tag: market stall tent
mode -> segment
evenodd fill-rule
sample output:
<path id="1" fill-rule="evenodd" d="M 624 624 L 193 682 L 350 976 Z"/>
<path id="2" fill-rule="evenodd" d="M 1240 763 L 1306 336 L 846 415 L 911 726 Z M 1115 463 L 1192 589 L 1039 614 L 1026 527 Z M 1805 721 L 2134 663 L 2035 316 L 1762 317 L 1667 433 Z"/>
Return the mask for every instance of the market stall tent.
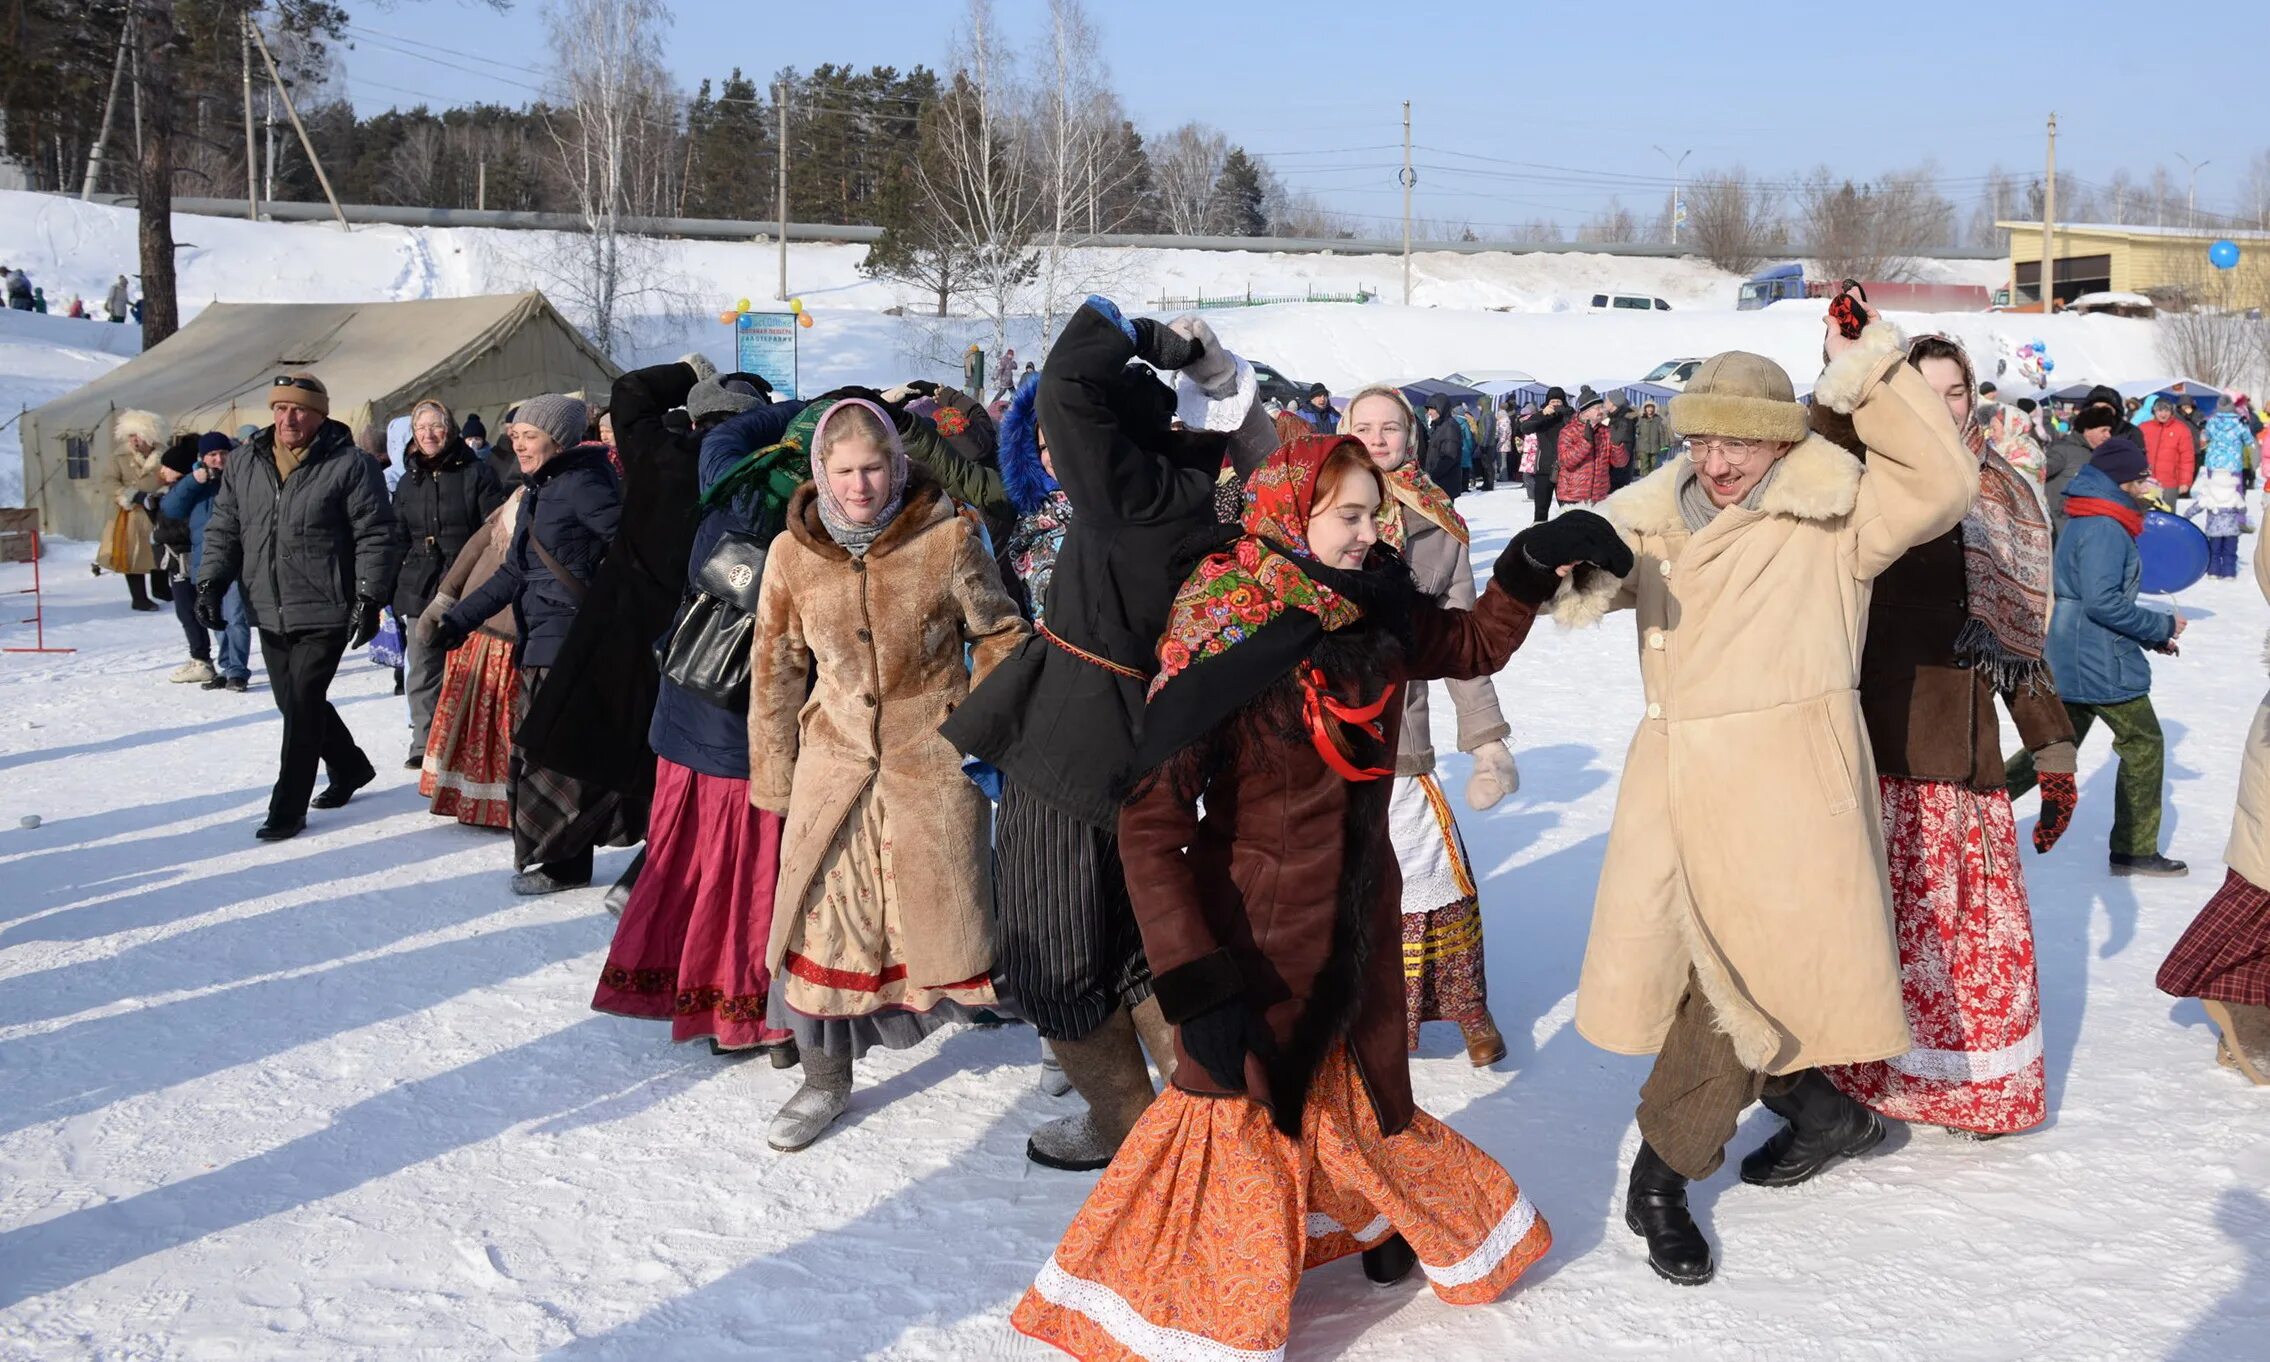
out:
<path id="1" fill-rule="evenodd" d="M 155 411 L 175 434 L 269 425 L 266 397 L 274 376 L 296 369 L 316 373 L 331 393 L 332 416 L 354 430 L 383 426 L 422 397 L 436 396 L 461 418 L 476 411 L 491 420 L 508 404 L 545 392 L 607 392 L 620 371 L 536 292 L 451 299 L 333 304 L 212 304 L 173 337 L 85 386 L 24 415 L 22 433 L 26 503 L 40 511 L 46 534 L 89 540 L 99 538 L 114 509 L 101 497 L 95 473 L 110 456 L 112 417 L 121 410 Z"/>

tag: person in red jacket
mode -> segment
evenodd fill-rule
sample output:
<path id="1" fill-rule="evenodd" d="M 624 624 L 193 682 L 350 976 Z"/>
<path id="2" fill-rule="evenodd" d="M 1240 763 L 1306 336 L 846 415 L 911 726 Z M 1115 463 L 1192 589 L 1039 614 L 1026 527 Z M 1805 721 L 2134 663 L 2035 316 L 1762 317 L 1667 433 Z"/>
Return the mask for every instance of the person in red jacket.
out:
<path id="1" fill-rule="evenodd" d="M 2154 402 L 2153 417 L 2139 428 L 2153 476 L 2172 497 L 2189 496 L 2197 468 L 2197 443 L 2191 427 L 2181 419 L 2174 405 L 2164 400 Z"/>
<path id="2" fill-rule="evenodd" d="M 1614 440 L 1609 419 L 1610 411 L 1605 399 L 1588 387 L 1582 387 L 1577 404 L 1577 417 L 1563 425 L 1558 438 L 1558 499 L 1563 506 L 1588 505 L 1605 500 L 1613 490 L 1610 470 L 1628 465 L 1629 453 Z"/>

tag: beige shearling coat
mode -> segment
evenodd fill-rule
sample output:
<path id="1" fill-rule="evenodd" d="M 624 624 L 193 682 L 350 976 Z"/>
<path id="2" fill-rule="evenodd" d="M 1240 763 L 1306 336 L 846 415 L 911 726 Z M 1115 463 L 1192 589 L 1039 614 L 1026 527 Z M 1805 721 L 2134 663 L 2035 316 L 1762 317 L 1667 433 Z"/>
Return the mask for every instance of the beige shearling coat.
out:
<path id="1" fill-rule="evenodd" d="M 918 467 L 912 472 L 900 514 L 858 559 L 827 536 L 809 483 L 796 494 L 764 568 L 754 633 L 749 721 L 751 803 L 785 818 L 767 962 L 778 973 L 791 929 L 840 832 L 872 785 L 880 796 L 885 842 L 895 847 L 895 884 L 910 935 L 894 944 L 911 983 L 931 987 L 983 976 L 992 964 L 989 812 L 986 798 L 961 770 L 961 755 L 937 728 L 1028 631 L 972 521 L 959 515 L 936 481 Z"/>
<path id="2" fill-rule="evenodd" d="M 106 507 L 105 524 L 119 513 L 117 502 L 120 494 L 131 491 L 141 498 L 161 489 L 157 474 L 168 436 L 160 420 L 150 413 L 131 411 L 122 414 L 115 420 L 109 459 L 98 467 L 97 482 Z M 152 541 L 152 521 L 140 501 L 126 512 L 128 527 L 115 539 L 116 552 L 101 555 L 100 567 L 124 574 L 150 573 L 157 569 L 156 551 Z M 127 436 L 140 435 L 150 446 L 148 454 L 138 454 Z"/>
<path id="3" fill-rule="evenodd" d="M 2245 743 L 2234 823 L 2225 854 L 2226 864 L 2257 887 L 2270 887 L 2270 696 L 2266 696 L 2256 713 Z M 2254 557 L 2254 569 L 2258 589 L 2270 598 L 2270 533 L 2259 536 Z"/>
<path id="4" fill-rule="evenodd" d="M 1621 583 L 1600 574 L 1562 588 L 1553 613 L 1565 623 L 1594 622 L 1609 609 L 1634 608 L 1647 711 L 1629 747 L 1581 978 L 1575 1022 L 1581 1034 L 1611 1052 L 1656 1052 L 1693 973 L 1745 1065 L 1768 1074 L 1888 1058 L 1910 1049 L 1880 826 L 1877 781 L 1857 690 L 1872 580 L 1909 549 L 1954 527 L 1976 497 L 1977 471 L 1940 400 L 1903 360 L 1896 332 L 1880 324 L 1824 372 L 1814 398 L 1849 412 L 1869 452 L 1867 465 L 1818 435 L 1791 449 L 1758 509 L 1726 508 L 1700 533 L 1687 532 L 1676 498 L 1685 455 L 1598 507 L 1623 533 L 1638 561 Z"/>

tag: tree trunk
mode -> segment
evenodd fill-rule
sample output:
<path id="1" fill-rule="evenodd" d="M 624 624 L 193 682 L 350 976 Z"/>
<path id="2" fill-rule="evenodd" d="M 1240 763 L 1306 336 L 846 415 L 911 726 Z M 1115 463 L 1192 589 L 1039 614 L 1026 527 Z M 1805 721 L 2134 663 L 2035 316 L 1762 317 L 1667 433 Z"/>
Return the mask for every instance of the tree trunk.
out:
<path id="1" fill-rule="evenodd" d="M 138 40 L 141 46 L 138 77 L 144 89 L 144 135 L 140 158 L 138 193 L 140 258 L 143 292 L 143 343 L 145 351 L 170 337 L 180 327 L 175 272 L 175 244 L 171 227 L 173 104 L 171 93 L 171 63 L 175 34 L 173 0 L 137 0 L 141 13 Z"/>

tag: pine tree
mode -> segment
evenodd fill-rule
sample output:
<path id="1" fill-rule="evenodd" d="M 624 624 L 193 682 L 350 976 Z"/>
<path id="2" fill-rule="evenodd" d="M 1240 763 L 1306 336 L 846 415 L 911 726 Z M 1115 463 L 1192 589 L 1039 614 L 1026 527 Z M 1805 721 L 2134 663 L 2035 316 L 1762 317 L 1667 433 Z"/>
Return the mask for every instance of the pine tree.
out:
<path id="1" fill-rule="evenodd" d="M 1214 187 L 1210 211 L 1210 226 L 1213 231 L 1230 236 L 1257 237 L 1267 235 L 1268 221 L 1264 206 L 1267 192 L 1260 168 L 1241 147 L 1232 147 Z"/>

